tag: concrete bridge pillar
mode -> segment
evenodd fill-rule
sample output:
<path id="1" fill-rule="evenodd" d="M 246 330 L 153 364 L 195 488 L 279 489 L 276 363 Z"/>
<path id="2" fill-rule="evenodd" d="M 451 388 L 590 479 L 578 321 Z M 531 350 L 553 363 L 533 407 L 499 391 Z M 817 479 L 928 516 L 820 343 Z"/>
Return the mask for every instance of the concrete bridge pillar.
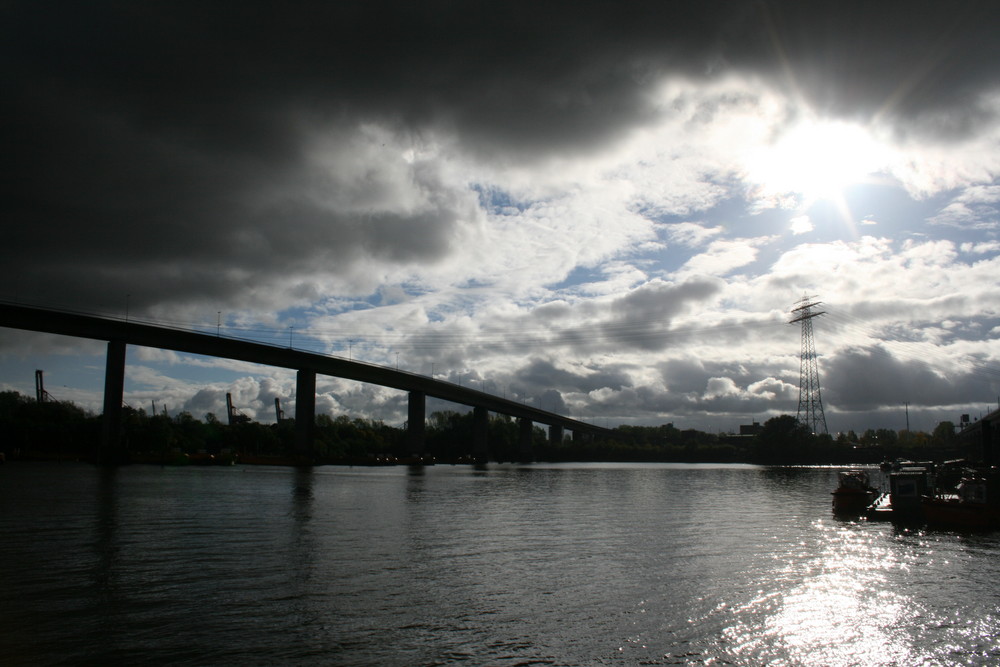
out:
<path id="1" fill-rule="evenodd" d="M 426 393 L 419 391 L 410 391 L 408 399 L 408 416 L 406 437 L 409 454 L 423 455 L 425 451 L 425 433 Z"/>
<path id="2" fill-rule="evenodd" d="M 295 455 L 298 456 L 311 458 L 314 452 L 315 429 L 316 381 L 316 372 L 309 369 L 299 369 L 297 373 L 296 388 L 295 425 Z"/>
<path id="3" fill-rule="evenodd" d="M 527 418 L 519 418 L 518 423 L 518 428 L 519 432 L 518 439 L 518 456 L 521 461 L 527 462 L 533 460 L 533 422 Z"/>
<path id="4" fill-rule="evenodd" d="M 97 456 L 98 463 L 113 463 L 120 460 L 123 456 L 121 435 L 122 423 L 122 413 L 126 352 L 126 344 L 122 341 L 111 340 L 108 344 L 106 362 L 101 444 Z"/>
<path id="5" fill-rule="evenodd" d="M 478 460 L 485 460 L 488 455 L 488 447 L 489 415 L 487 408 L 476 406 L 473 410 L 473 456 Z"/>
<path id="6" fill-rule="evenodd" d="M 557 446 L 562 444 L 563 438 L 563 427 L 558 425 L 550 425 L 549 430 L 549 440 L 550 444 Z"/>

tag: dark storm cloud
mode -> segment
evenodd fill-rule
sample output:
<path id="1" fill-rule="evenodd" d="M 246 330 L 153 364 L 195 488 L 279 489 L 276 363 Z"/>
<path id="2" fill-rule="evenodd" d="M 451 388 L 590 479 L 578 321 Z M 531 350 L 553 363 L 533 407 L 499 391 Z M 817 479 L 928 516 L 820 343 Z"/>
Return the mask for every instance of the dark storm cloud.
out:
<path id="1" fill-rule="evenodd" d="M 4 241 L 0 253 L 6 290 L 30 298 L 96 307 L 110 295 L 132 290 L 136 308 L 200 298 L 249 305 L 265 284 L 324 271 L 345 275 L 366 258 L 402 265 L 435 262 L 452 249 L 448 242 L 471 216 L 468 199 L 415 168 L 402 179 L 433 195 L 422 210 L 361 211 L 342 202 L 360 186 L 379 193 L 379 183 L 313 183 L 307 165 L 312 133 L 337 129 L 347 135 L 364 122 L 376 122 L 403 138 L 431 131 L 454 137 L 462 150 L 481 159 L 523 163 L 549 154 L 583 154 L 664 113 L 650 100 L 652 86 L 669 74 L 705 79 L 731 73 L 750 73 L 802 93 L 822 108 L 848 114 L 880 111 L 919 121 L 914 128 L 955 135 L 976 120 L 975 95 L 994 83 L 996 6 L 991 3 L 832 3 L 817 9 L 812 3 L 690 2 L 686 3 L 338 2 L 287 5 L 272 3 L 12 3 L 3 10 Z M 341 141 L 335 158 L 350 163 L 351 146 Z M 309 195 L 326 190 L 341 199 L 324 204 Z M 286 197 L 261 197 L 280 190 Z"/>
<path id="2" fill-rule="evenodd" d="M 720 292 L 722 287 L 721 281 L 702 278 L 697 278 L 678 285 L 654 282 L 648 284 L 615 301 L 611 307 L 612 320 L 603 325 L 602 329 L 607 339 L 621 345 L 647 350 L 663 350 L 672 338 L 668 328 L 672 319 L 694 307 L 707 301 Z"/>
<path id="3" fill-rule="evenodd" d="M 681 332 L 670 330 L 671 322 L 680 315 L 702 307 L 721 291 L 723 284 L 715 279 L 700 277 L 677 284 L 654 280 L 638 287 L 622 296 L 600 305 L 586 301 L 576 304 L 561 302 L 546 303 L 533 309 L 522 319 L 520 328 L 513 330 L 509 321 L 491 331 L 488 344 L 495 349 L 503 348 L 509 352 L 521 351 L 530 346 L 549 348 L 553 345 L 565 346 L 581 353 L 607 349 L 609 345 L 637 350 L 662 350 L 669 344 L 707 335 L 704 330 Z M 728 335 L 745 324 L 738 323 L 720 332 L 713 332 L 713 337 Z"/>
<path id="4" fill-rule="evenodd" d="M 549 361 L 541 359 L 532 359 L 518 370 L 516 375 L 518 384 L 516 389 L 528 394 L 533 394 L 547 387 L 554 387 L 564 392 L 580 392 L 585 393 L 604 388 L 610 388 L 617 391 L 630 383 L 627 372 L 619 368 L 609 367 L 598 369 L 588 369 L 588 372 L 575 372 L 557 367 Z"/>
<path id="5" fill-rule="evenodd" d="M 26 1 L 8 12 L 5 60 L 18 91 L 36 98 L 52 92 L 72 107 L 86 101 L 133 118 L 136 124 L 220 153 L 287 158 L 295 155 L 294 139 L 282 127 L 291 108 L 335 120 L 359 113 L 421 126 L 447 122 L 493 146 L 577 146 L 589 136 L 597 141 L 651 112 L 644 98 L 648 85 L 668 72 L 703 77 L 740 68 L 782 77 L 790 74 L 798 85 L 835 108 L 879 107 L 890 100 L 914 110 L 942 105 L 992 84 L 998 46 L 992 36 L 997 11 L 992 3 L 885 2 L 881 3 L 723 2 L 711 0 L 697 3 L 439 2 L 294 3 L 201 3 L 197 5 L 86 3 L 54 5 Z"/>
<path id="6" fill-rule="evenodd" d="M 836 355 L 824 366 L 828 369 L 823 376 L 824 399 L 840 408 L 848 410 L 886 406 L 898 406 L 907 402 L 917 405 L 944 405 L 976 400 L 982 393 L 982 382 L 973 382 L 971 377 L 957 378 L 944 378 L 925 364 L 903 361 L 895 357 L 881 345 L 865 349 L 850 349 Z"/>

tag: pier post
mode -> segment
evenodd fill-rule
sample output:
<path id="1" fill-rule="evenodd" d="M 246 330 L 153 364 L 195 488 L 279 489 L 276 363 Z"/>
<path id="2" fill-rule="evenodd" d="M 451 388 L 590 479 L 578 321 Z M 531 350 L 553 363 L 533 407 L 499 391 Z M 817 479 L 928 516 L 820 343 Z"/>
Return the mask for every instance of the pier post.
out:
<path id="1" fill-rule="evenodd" d="M 476 460 L 485 460 L 488 455 L 488 449 L 489 415 L 488 411 L 485 407 L 475 406 L 473 410 L 473 455 Z"/>
<path id="2" fill-rule="evenodd" d="M 558 425 L 549 425 L 549 441 L 551 445 L 558 446 L 562 444 L 563 440 L 563 427 Z"/>
<path id="3" fill-rule="evenodd" d="M 126 345 L 123 341 L 113 340 L 108 343 L 107 351 L 102 426 L 102 436 L 100 446 L 96 459 L 98 463 L 114 463 L 120 461 L 123 455 L 121 438 L 123 397 L 126 355 Z"/>
<path id="4" fill-rule="evenodd" d="M 425 454 L 425 431 L 426 393 L 419 391 L 410 391 L 408 398 L 408 415 L 406 439 L 408 448 L 410 454 L 421 455 Z"/>
<path id="5" fill-rule="evenodd" d="M 518 423 L 519 434 L 518 437 L 518 456 L 521 462 L 529 462 L 533 460 L 533 422 L 527 418 L 519 418 Z"/>
<path id="6" fill-rule="evenodd" d="M 300 369 L 297 371 L 296 390 L 295 423 L 295 456 L 311 459 L 314 453 L 316 388 L 316 372 L 310 369 Z"/>

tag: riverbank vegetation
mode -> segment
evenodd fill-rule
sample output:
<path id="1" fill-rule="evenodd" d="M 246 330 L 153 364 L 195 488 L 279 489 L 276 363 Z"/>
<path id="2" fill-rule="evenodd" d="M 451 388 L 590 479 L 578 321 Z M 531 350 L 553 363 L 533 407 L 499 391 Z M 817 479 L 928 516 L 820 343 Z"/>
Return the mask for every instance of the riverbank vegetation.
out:
<path id="1" fill-rule="evenodd" d="M 530 451 L 522 451 L 518 421 L 504 415 L 493 415 L 488 424 L 489 459 L 497 461 L 556 461 L 740 462 L 770 464 L 834 464 L 877 463 L 886 459 L 941 460 L 973 456 L 949 422 L 943 422 L 931 433 L 882 429 L 842 433 L 835 437 L 813 434 L 792 416 L 784 415 L 767 420 L 754 435 L 714 434 L 672 426 L 618 426 L 610 439 L 586 438 L 549 442 L 546 430 L 537 425 L 532 428 Z M 200 420 L 186 411 L 172 416 L 125 407 L 123 418 L 123 450 L 132 461 L 178 462 L 203 456 L 261 462 L 289 460 L 294 451 L 295 425 L 292 418 L 275 425 L 244 420 L 228 425 L 209 412 Z M 102 417 L 85 411 L 69 402 L 37 401 L 13 391 L 0 392 L 0 450 L 9 459 L 88 460 L 97 452 L 102 432 Z M 320 414 L 316 420 L 314 455 L 316 462 L 361 464 L 405 460 L 414 453 L 407 450 L 406 429 L 374 420 Z M 426 453 L 441 462 L 472 459 L 473 423 L 472 412 L 433 412 L 426 422 Z"/>

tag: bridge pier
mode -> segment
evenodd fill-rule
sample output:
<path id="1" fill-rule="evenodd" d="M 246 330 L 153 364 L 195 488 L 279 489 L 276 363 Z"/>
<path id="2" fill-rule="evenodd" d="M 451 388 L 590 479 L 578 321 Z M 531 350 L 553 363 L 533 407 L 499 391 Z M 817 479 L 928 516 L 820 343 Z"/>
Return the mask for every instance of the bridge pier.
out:
<path id="1" fill-rule="evenodd" d="M 533 460 L 533 421 L 527 418 L 518 418 L 518 425 L 519 430 L 518 441 L 518 458 L 523 462 L 529 462 Z"/>
<path id="2" fill-rule="evenodd" d="M 316 371 L 309 369 L 301 369 L 297 370 L 296 387 L 295 430 L 295 456 L 311 459 L 314 453 L 315 432 L 316 378 Z"/>
<path id="3" fill-rule="evenodd" d="M 476 406 L 473 409 L 473 457 L 477 460 L 486 460 L 488 456 L 489 411 L 484 407 Z"/>
<path id="4" fill-rule="evenodd" d="M 0 303 L 0 327 L 42 332 L 108 342 L 108 347 L 102 432 L 94 453 L 99 461 L 113 461 L 123 453 L 124 427 L 122 420 L 126 346 L 131 345 L 237 360 L 298 371 L 297 385 L 295 450 L 312 454 L 315 450 L 315 389 L 316 375 L 320 374 L 383 386 L 410 392 L 408 442 L 412 453 L 422 454 L 426 450 L 425 437 L 426 395 L 464 405 L 480 405 L 493 412 L 545 423 L 553 414 L 517 401 L 490 395 L 430 377 L 419 377 L 410 373 L 301 350 L 193 331 L 184 331 L 140 323 L 10 304 Z M 571 430 L 576 423 L 586 432 L 597 432 L 613 438 L 614 433 L 562 417 L 560 422 Z M 526 445 L 533 430 L 529 423 L 521 426 L 525 429 L 521 442 Z M 562 432 L 561 428 L 552 434 L 554 440 L 561 441 Z M 992 430 L 992 435 L 1000 432 L 999 425 Z"/>
<path id="5" fill-rule="evenodd" d="M 126 343 L 119 340 L 110 340 L 107 349 L 101 443 L 96 457 L 97 463 L 117 463 L 123 458 L 121 435 L 122 427 L 122 414 L 126 353 Z"/>
<path id="6" fill-rule="evenodd" d="M 563 427 L 559 425 L 549 425 L 549 441 L 551 445 L 560 446 L 563 441 Z"/>
<path id="7" fill-rule="evenodd" d="M 425 433 L 426 393 L 419 391 L 410 391 L 408 397 L 408 415 L 406 439 L 409 454 L 421 455 L 425 454 Z"/>

